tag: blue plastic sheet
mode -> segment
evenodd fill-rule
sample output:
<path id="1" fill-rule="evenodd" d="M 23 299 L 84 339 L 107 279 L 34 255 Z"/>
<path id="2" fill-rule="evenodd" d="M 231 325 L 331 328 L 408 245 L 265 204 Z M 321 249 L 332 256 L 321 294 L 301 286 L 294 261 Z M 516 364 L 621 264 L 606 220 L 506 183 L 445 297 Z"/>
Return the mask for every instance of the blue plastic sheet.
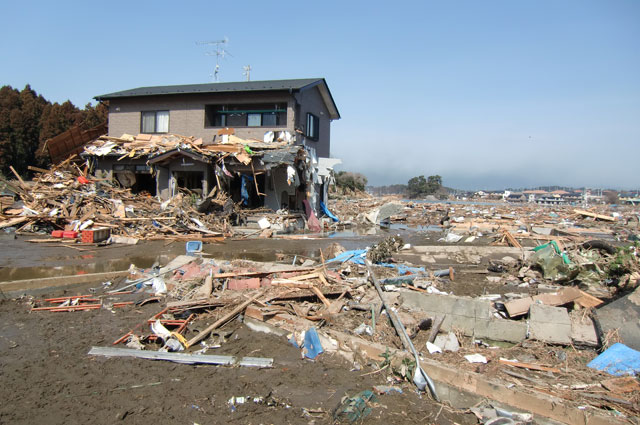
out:
<path id="1" fill-rule="evenodd" d="M 343 263 L 349 261 L 361 265 L 365 265 L 366 254 L 367 250 L 358 250 L 346 251 L 335 257 L 327 261 L 326 263 L 337 262 Z M 386 263 L 377 263 L 378 265 L 390 268 L 396 268 L 401 275 L 409 274 L 424 273 L 425 269 L 421 267 L 410 267 L 402 264 Z"/>
<path id="2" fill-rule="evenodd" d="M 424 268 L 420 267 L 411 267 L 404 265 L 400 264 L 386 263 L 378 263 L 378 265 L 379 265 L 390 268 L 395 268 L 397 269 L 399 274 L 402 275 L 422 273 L 426 272 Z"/>
<path id="3" fill-rule="evenodd" d="M 340 254 L 332 259 L 329 260 L 325 263 L 338 262 L 343 263 L 347 261 L 350 261 L 357 264 L 365 265 L 365 261 L 367 249 L 362 250 L 358 250 L 346 251 Z"/>
<path id="4" fill-rule="evenodd" d="M 600 355 L 587 364 L 588 367 L 602 371 L 610 374 L 616 376 L 635 375 L 640 373 L 640 352 L 620 343 L 615 343 Z"/>
<path id="5" fill-rule="evenodd" d="M 339 218 L 332 213 L 331 213 L 327 206 L 321 201 L 320 202 L 320 206 L 325 215 L 326 215 L 330 218 L 335 222 L 339 222 Z"/>
<path id="6" fill-rule="evenodd" d="M 305 336 L 303 348 L 305 349 L 304 356 L 310 359 L 314 359 L 320 354 L 324 351 L 315 327 L 311 327 L 310 329 L 305 332 Z"/>

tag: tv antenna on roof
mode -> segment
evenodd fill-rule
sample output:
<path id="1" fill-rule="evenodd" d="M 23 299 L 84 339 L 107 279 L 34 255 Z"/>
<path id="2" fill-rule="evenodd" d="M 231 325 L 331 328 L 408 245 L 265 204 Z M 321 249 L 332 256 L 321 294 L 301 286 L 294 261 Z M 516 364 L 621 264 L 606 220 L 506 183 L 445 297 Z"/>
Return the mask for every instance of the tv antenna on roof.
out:
<path id="1" fill-rule="evenodd" d="M 243 71 L 244 69 L 243 75 L 246 76 L 247 81 L 250 81 L 250 77 L 251 69 L 252 69 L 250 65 L 246 65 L 248 66 L 243 66 Z"/>
<path id="2" fill-rule="evenodd" d="M 208 45 L 215 46 L 215 50 L 211 52 L 204 53 L 209 56 L 216 56 L 216 64 L 214 70 L 213 77 L 215 82 L 219 82 L 220 63 L 220 58 L 224 58 L 228 55 L 234 57 L 223 47 L 228 44 L 229 40 L 226 36 L 222 40 L 208 41 L 204 41 L 196 42 L 197 45 Z"/>

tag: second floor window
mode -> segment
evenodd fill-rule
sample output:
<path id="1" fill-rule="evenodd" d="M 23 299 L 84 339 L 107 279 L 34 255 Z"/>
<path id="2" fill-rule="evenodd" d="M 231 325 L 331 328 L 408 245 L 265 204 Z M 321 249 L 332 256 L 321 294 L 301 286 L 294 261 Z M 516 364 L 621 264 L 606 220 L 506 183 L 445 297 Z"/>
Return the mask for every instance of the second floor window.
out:
<path id="1" fill-rule="evenodd" d="M 305 136 L 313 140 L 318 140 L 319 136 L 319 118 L 315 115 L 307 112 L 307 120 L 306 131 Z"/>
<path id="2" fill-rule="evenodd" d="M 226 105 L 205 105 L 205 127 L 275 127 L 286 126 L 287 111 L 286 110 L 286 104 L 248 104 Z"/>
<path id="3" fill-rule="evenodd" d="M 169 129 L 169 111 L 143 111 L 141 114 L 141 133 L 168 133 Z"/>

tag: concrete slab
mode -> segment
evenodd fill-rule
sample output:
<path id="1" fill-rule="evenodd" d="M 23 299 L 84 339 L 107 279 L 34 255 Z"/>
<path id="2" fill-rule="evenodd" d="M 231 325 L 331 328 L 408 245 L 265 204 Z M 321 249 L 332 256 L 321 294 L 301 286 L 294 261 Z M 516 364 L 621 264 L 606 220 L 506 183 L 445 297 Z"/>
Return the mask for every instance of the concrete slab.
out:
<path id="1" fill-rule="evenodd" d="M 591 317 L 585 314 L 585 310 L 577 310 L 570 313 L 571 327 L 571 338 L 574 344 L 578 346 L 597 347 L 598 345 L 598 337 Z"/>
<path id="2" fill-rule="evenodd" d="M 490 320 L 481 320 L 476 322 L 474 337 L 480 339 L 489 339 L 498 341 L 519 342 L 527 338 L 527 323 L 524 321 L 520 321 L 506 320 L 494 318 Z"/>
<path id="3" fill-rule="evenodd" d="M 453 296 L 416 293 L 402 293 L 400 300 L 404 307 L 424 311 L 431 316 L 440 315 L 446 316 L 441 328 L 444 331 L 460 330 L 467 336 L 474 336 L 478 338 L 486 338 L 499 341 L 520 342 L 526 338 L 526 322 L 498 319 L 493 316 L 493 309 L 490 301 Z"/>
<path id="4" fill-rule="evenodd" d="M 529 312 L 530 316 L 529 320 L 530 338 L 553 344 L 558 344 L 567 345 L 571 344 L 571 321 L 568 313 L 566 309 L 561 307 L 556 307 L 538 304 L 533 304 L 530 308 Z"/>
<path id="5" fill-rule="evenodd" d="M 511 247 L 487 246 L 459 245 L 430 245 L 426 246 L 412 246 L 411 249 L 404 250 L 394 256 L 394 258 L 416 264 L 434 263 L 459 264 L 478 264 L 485 258 L 499 260 L 505 256 L 511 256 L 519 259 L 524 255 L 526 259 L 531 255 L 532 251 L 523 251 L 520 249 Z"/>
<path id="6" fill-rule="evenodd" d="M 617 330 L 624 344 L 640 352 L 640 287 L 633 292 L 595 311 L 595 318 L 604 336 L 607 332 Z"/>
<path id="7" fill-rule="evenodd" d="M 491 317 L 491 303 L 488 301 L 484 301 L 461 297 L 431 294 L 411 293 L 403 293 L 401 297 L 402 305 L 411 309 L 417 309 L 422 310 L 432 315 L 444 315 L 446 316 L 441 328 L 442 330 L 447 331 L 458 329 L 462 331 L 467 335 L 472 335 L 475 326 L 476 316 L 485 317 Z"/>

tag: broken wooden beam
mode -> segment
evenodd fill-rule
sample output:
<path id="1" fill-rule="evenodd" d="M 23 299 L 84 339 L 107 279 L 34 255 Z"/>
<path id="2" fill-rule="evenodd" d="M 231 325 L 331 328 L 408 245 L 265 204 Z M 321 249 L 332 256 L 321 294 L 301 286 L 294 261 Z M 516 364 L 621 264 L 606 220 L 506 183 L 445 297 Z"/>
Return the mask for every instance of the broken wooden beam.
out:
<path id="1" fill-rule="evenodd" d="M 500 359 L 499 362 L 503 364 L 515 367 L 533 370 L 558 373 L 562 372 L 559 369 L 535 364 L 513 361 L 504 359 Z"/>
<path id="2" fill-rule="evenodd" d="M 575 208 L 574 213 L 584 216 L 593 218 L 601 220 L 610 221 L 612 222 L 616 220 L 615 219 L 614 217 L 595 213 L 588 211 L 576 209 Z"/>
<path id="3" fill-rule="evenodd" d="M 210 332 L 221 326 L 243 311 L 249 305 L 262 295 L 264 291 L 262 291 L 250 299 L 242 303 L 230 312 L 226 314 L 221 318 L 192 338 L 186 343 L 187 348 L 192 346 L 208 336 Z"/>

